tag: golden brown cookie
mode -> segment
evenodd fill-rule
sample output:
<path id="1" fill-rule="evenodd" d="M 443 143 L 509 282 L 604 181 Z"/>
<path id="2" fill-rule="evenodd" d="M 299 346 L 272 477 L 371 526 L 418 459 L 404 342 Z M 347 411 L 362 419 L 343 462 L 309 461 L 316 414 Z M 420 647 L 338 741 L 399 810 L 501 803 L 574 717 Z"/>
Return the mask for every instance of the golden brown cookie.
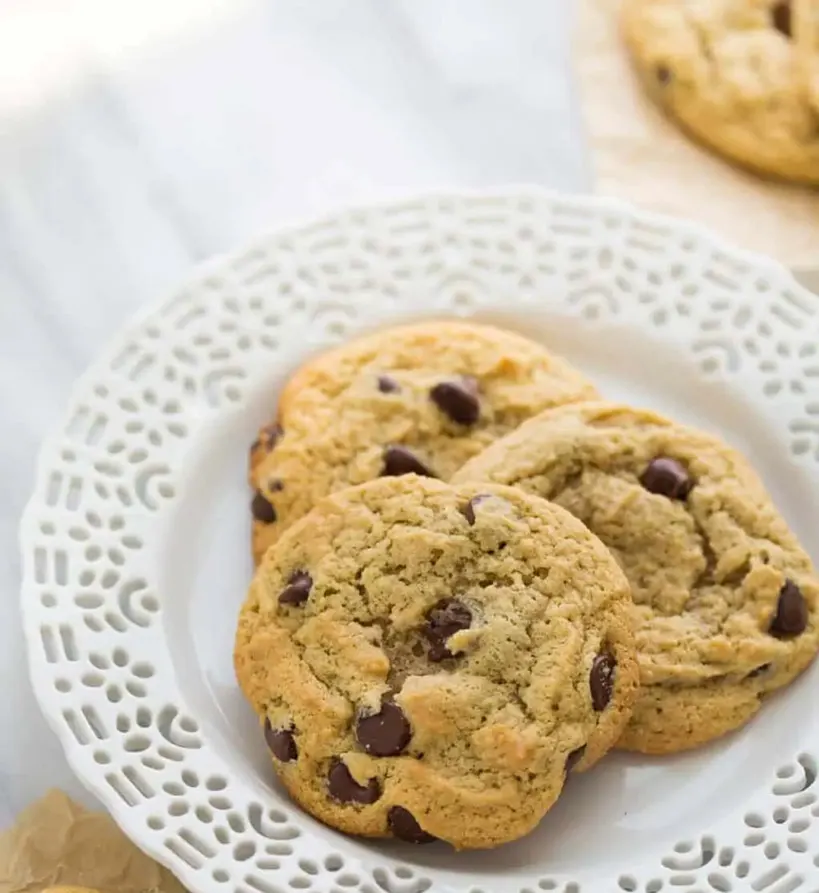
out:
<path id="1" fill-rule="evenodd" d="M 690 134 L 729 159 L 767 175 L 814 185 L 819 184 L 819 45 L 816 0 L 623 0 L 622 19 L 626 40 L 639 76 L 659 105 Z"/>
<path id="2" fill-rule="evenodd" d="M 717 438 L 674 423 L 651 412 L 608 403 L 585 403 L 546 412 L 526 423 L 465 466 L 453 478 L 458 484 L 485 480 L 518 487 L 558 503 L 584 522 L 611 550 L 631 583 L 642 688 L 620 747 L 661 754 L 693 747 L 741 725 L 758 711 L 762 697 L 788 683 L 811 662 L 819 646 L 819 582 L 810 560 L 775 508 L 761 482 L 742 456 Z"/>
<path id="3" fill-rule="evenodd" d="M 240 686 L 260 718 L 276 771 L 294 798 L 320 820 L 349 833 L 376 837 L 393 836 L 418 844 L 438 837 L 460 848 L 492 847 L 528 833 L 560 795 L 568 771 L 589 767 L 614 744 L 626 722 L 639 683 L 629 616 L 630 597 L 626 580 L 604 546 L 566 511 L 519 490 L 483 484 L 454 486 L 410 475 L 378 480 L 328 496 L 266 552 L 240 616 L 234 661 Z"/>
<path id="4" fill-rule="evenodd" d="M 465 461 L 542 409 L 596 396 L 593 386 L 575 370 L 540 345 L 511 332 L 475 323 L 451 321 L 429 321 L 374 333 L 319 356 L 302 367 L 287 384 L 280 398 L 277 421 L 263 430 L 252 449 L 250 479 L 256 492 L 253 502 L 253 551 L 256 562 L 288 526 L 306 513 L 323 495 L 382 476 L 416 472 L 447 480 Z"/>

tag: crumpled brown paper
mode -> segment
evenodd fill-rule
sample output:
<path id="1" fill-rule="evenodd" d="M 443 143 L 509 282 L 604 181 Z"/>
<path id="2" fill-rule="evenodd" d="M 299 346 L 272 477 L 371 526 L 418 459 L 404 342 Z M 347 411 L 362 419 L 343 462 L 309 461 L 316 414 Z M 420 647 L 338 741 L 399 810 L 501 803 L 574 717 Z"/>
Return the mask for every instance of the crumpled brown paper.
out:
<path id="1" fill-rule="evenodd" d="M 738 169 L 691 141 L 655 107 L 642 90 L 631 67 L 622 39 L 618 19 L 620 0 L 578 0 L 575 39 L 575 63 L 581 89 L 583 112 L 591 143 L 597 190 L 602 194 L 619 197 L 644 207 L 703 223 L 738 245 L 771 255 L 793 267 L 819 265 L 819 190 L 772 183 Z"/>
<path id="2" fill-rule="evenodd" d="M 107 814 L 87 810 L 56 789 L 50 792 L 23 812 L 13 827 L 0 835 L 0 893 L 42 893 L 50 887 L 59 885 L 87 887 L 105 893 L 184 893 L 184 888 L 174 876 L 135 847 Z"/>

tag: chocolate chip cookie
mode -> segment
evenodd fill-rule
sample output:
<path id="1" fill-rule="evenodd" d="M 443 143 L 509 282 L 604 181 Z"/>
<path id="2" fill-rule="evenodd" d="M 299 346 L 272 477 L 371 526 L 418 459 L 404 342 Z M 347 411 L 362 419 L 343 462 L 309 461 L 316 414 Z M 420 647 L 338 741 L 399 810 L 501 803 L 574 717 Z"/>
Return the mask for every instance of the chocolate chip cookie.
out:
<path id="1" fill-rule="evenodd" d="M 626 40 L 639 75 L 661 107 L 690 134 L 733 161 L 771 176 L 815 185 L 819 183 L 819 25 L 813 0 L 623 0 L 622 19 Z"/>
<path id="2" fill-rule="evenodd" d="M 570 771 L 591 766 L 619 738 L 638 686 L 627 581 L 605 547 L 567 512 L 523 491 L 487 484 L 451 486 L 437 480 L 412 475 L 380 479 L 330 495 L 290 528 L 264 556 L 241 613 L 235 647 L 235 666 L 240 686 L 258 714 L 276 771 L 296 801 L 321 820 L 348 833 L 377 837 L 392 836 L 415 844 L 441 838 L 459 848 L 491 847 L 527 834 L 556 800 Z"/>
<path id="3" fill-rule="evenodd" d="M 620 747 L 651 753 L 674 752 L 699 745 L 744 723 L 757 711 L 764 695 L 787 684 L 811 662 L 819 646 L 819 583 L 811 561 L 773 505 L 762 484 L 743 457 L 717 438 L 672 422 L 653 413 L 607 403 L 587 403 L 546 412 L 528 422 L 463 467 L 453 479 L 460 484 L 471 480 L 513 485 L 556 502 L 580 519 L 609 547 L 631 583 L 642 688 Z"/>
<path id="4" fill-rule="evenodd" d="M 278 420 L 262 430 L 251 451 L 250 480 L 256 494 L 252 500 L 254 557 L 257 561 L 287 526 L 304 515 L 322 496 L 375 478 L 413 473 L 447 480 L 465 461 L 542 409 L 596 396 L 593 386 L 576 371 L 538 344 L 513 333 L 474 323 L 450 321 L 427 322 L 374 333 L 317 357 L 302 367 L 287 384 L 279 401 Z"/>

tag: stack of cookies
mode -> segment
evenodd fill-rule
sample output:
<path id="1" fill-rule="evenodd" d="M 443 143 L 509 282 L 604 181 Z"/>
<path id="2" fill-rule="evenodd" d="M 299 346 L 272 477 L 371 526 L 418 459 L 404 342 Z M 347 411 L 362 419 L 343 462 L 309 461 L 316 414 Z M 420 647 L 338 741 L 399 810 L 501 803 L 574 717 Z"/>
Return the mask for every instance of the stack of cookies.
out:
<path id="1" fill-rule="evenodd" d="M 278 414 L 251 449 L 253 548 L 258 569 L 239 619 L 234 662 L 241 687 L 258 715 L 276 772 L 295 800 L 320 820 L 347 833 L 419 843 L 440 839 L 460 848 L 494 847 L 530 832 L 560 795 L 568 773 L 588 769 L 613 747 L 661 755 L 692 748 L 742 725 L 756 713 L 765 695 L 787 684 L 809 665 L 819 646 L 819 582 L 810 561 L 745 459 L 720 440 L 641 409 L 604 402 L 585 377 L 538 344 L 497 328 L 460 322 L 430 322 L 379 332 L 314 359 L 295 374 L 280 397 Z"/>

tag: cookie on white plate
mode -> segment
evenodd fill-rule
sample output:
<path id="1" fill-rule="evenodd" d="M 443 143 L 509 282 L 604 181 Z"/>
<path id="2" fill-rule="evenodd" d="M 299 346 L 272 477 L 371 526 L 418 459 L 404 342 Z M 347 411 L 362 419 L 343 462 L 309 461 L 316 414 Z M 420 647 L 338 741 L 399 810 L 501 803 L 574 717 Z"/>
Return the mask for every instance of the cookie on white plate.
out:
<path id="1" fill-rule="evenodd" d="M 446 480 L 471 457 L 542 409 L 596 396 L 592 383 L 541 345 L 512 332 L 471 322 L 440 320 L 397 327 L 367 335 L 310 360 L 295 373 L 280 396 L 276 421 L 262 430 L 251 450 L 250 482 L 256 492 L 253 501 L 253 551 L 256 562 L 283 531 L 329 493 L 383 476 L 414 472 Z"/>
<path id="2" fill-rule="evenodd" d="M 627 721 L 638 684 L 627 581 L 606 548 L 567 511 L 522 491 L 483 483 L 454 486 L 410 474 L 378 480 L 328 496 L 266 552 L 241 613 L 235 645 L 235 665 L 240 686 L 259 717 L 275 769 L 294 799 L 320 820 L 349 833 L 376 837 L 393 836 L 416 844 L 439 838 L 459 848 L 493 847 L 529 833 L 558 798 L 569 770 L 589 767 L 615 743 Z"/>

